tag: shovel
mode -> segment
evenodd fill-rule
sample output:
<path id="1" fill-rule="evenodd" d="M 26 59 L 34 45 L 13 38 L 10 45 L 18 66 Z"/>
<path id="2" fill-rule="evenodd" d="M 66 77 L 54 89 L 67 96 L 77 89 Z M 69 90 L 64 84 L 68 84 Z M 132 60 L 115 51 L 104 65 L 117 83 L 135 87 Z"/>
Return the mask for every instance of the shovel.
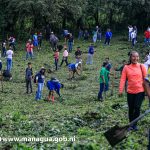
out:
<path id="1" fill-rule="evenodd" d="M 120 126 L 116 125 L 104 133 L 104 135 L 108 141 L 111 146 L 113 147 L 124 139 L 126 138 L 127 130 L 127 129 L 142 118 L 149 113 L 150 113 L 150 109 L 148 110 L 146 110 L 144 114 L 141 115 L 137 118 L 131 122 L 127 125 L 123 127 L 118 127 Z"/>

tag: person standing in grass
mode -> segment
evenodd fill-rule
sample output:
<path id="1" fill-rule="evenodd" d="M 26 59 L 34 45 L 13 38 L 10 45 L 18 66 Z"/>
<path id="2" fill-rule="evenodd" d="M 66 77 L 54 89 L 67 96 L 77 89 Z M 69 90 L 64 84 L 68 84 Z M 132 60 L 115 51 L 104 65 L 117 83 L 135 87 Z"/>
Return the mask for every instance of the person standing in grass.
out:
<path id="1" fill-rule="evenodd" d="M 84 39 L 84 41 L 88 41 L 89 37 L 89 33 L 88 30 L 85 30 L 83 35 Z"/>
<path id="2" fill-rule="evenodd" d="M 32 81 L 33 73 L 32 69 L 32 65 L 29 61 L 28 66 L 26 69 L 25 75 L 26 85 L 26 92 L 28 95 L 29 91 L 29 87 L 30 89 L 30 93 L 32 93 Z"/>
<path id="3" fill-rule="evenodd" d="M 109 60 L 109 57 L 106 57 L 105 60 L 106 64 L 106 68 L 109 72 L 111 70 L 112 66 L 112 65 Z"/>
<path id="4" fill-rule="evenodd" d="M 150 31 L 148 29 L 144 32 L 145 40 L 144 38 L 145 44 L 146 46 L 150 46 Z"/>
<path id="5" fill-rule="evenodd" d="M 127 92 L 127 96 L 128 108 L 129 108 L 128 112 L 129 116 L 129 120 L 130 122 L 139 117 L 142 103 L 144 99 L 144 89 L 143 85 L 144 79 L 146 76 L 146 69 L 144 65 L 139 63 L 139 56 L 138 52 L 134 51 L 130 52 L 129 64 L 124 66 L 121 77 L 120 81 L 119 90 L 119 95 L 122 96 L 124 87 L 127 79 L 128 81 Z M 136 123 L 128 130 L 138 130 L 137 125 L 137 123 Z"/>
<path id="6" fill-rule="evenodd" d="M 6 41 L 5 39 L 2 43 L 2 55 L 0 56 L 5 57 L 6 55 L 6 50 L 7 52 L 6 47 Z"/>
<path id="7" fill-rule="evenodd" d="M 33 36 L 33 44 L 35 48 L 36 46 L 38 50 L 38 37 L 36 32 Z"/>
<path id="8" fill-rule="evenodd" d="M 40 32 L 38 35 L 38 37 L 39 49 L 41 49 L 43 37 L 42 33 Z"/>
<path id="9" fill-rule="evenodd" d="M 54 53 L 55 65 L 55 70 L 58 70 L 58 66 L 59 56 L 59 50 L 57 48 L 56 51 Z"/>
<path id="10" fill-rule="evenodd" d="M 68 53 L 67 48 L 65 48 L 63 54 L 62 63 L 61 61 L 60 68 L 64 62 L 65 61 L 67 67 L 68 65 Z"/>
<path id="11" fill-rule="evenodd" d="M 109 78 L 109 74 L 110 72 L 106 69 L 107 63 L 105 62 L 104 61 L 102 67 L 100 71 L 100 75 L 99 80 L 100 78 L 100 87 L 98 95 L 98 100 L 104 101 L 103 100 L 103 92 L 109 91 L 108 90 L 108 86 Z"/>
<path id="12" fill-rule="evenodd" d="M 134 29 L 131 33 L 131 35 L 132 47 L 134 47 L 136 43 L 136 35 L 137 37 L 136 32 Z"/>
<path id="13" fill-rule="evenodd" d="M 12 68 L 12 60 L 14 53 L 11 46 L 10 45 L 9 50 L 8 49 L 6 53 L 7 65 L 7 70 L 10 72 Z"/>
<path id="14" fill-rule="evenodd" d="M 72 52 L 74 41 L 73 35 L 70 33 L 70 35 L 68 39 L 68 51 L 71 52 Z"/>
<path id="15" fill-rule="evenodd" d="M 38 71 L 40 72 L 36 74 L 35 79 L 36 80 L 35 83 L 37 84 L 37 88 L 35 100 L 40 100 L 42 97 L 42 92 L 44 87 L 45 75 L 45 69 L 43 66 L 40 71 Z"/>
<path id="16" fill-rule="evenodd" d="M 97 31 L 95 29 L 93 32 L 93 43 L 95 44 L 97 40 Z"/>
<path id="17" fill-rule="evenodd" d="M 75 53 L 76 63 L 83 61 L 82 60 L 82 50 L 81 52 L 80 47 L 77 47 L 77 49 Z"/>
<path id="18" fill-rule="evenodd" d="M 2 66 L 2 61 L 0 59 L 0 72 L 1 74 Z"/>
<path id="19" fill-rule="evenodd" d="M 31 60 L 33 57 L 33 49 L 34 47 L 31 39 L 30 38 L 26 44 L 26 61 L 30 55 Z"/>
<path id="20" fill-rule="evenodd" d="M 128 41 L 131 41 L 131 34 L 133 30 L 133 29 L 132 25 L 129 25 L 128 28 Z"/>
<path id="21" fill-rule="evenodd" d="M 93 42 L 89 47 L 88 54 L 88 56 L 86 64 L 92 64 L 93 62 L 94 48 Z"/>
<path id="22" fill-rule="evenodd" d="M 105 43 L 103 44 L 107 45 L 110 45 L 110 41 L 112 37 L 112 33 L 110 29 L 107 29 L 106 33 L 105 34 Z"/>

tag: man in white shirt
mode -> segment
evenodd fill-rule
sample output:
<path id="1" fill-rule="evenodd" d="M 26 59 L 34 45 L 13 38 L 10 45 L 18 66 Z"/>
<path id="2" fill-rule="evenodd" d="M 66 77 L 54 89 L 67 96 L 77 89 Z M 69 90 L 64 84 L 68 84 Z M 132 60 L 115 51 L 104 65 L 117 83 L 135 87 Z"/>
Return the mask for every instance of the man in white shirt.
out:
<path id="1" fill-rule="evenodd" d="M 132 47 L 134 47 L 136 42 L 136 31 L 134 29 L 131 33 L 131 35 Z"/>
<path id="2" fill-rule="evenodd" d="M 128 41 L 131 41 L 131 34 L 133 30 L 133 28 L 130 24 L 128 27 L 129 34 L 129 38 Z"/>
<path id="3" fill-rule="evenodd" d="M 10 72 L 12 68 L 12 59 L 14 52 L 13 54 L 12 47 L 10 47 L 8 51 L 7 49 L 6 55 L 7 61 L 7 70 Z"/>

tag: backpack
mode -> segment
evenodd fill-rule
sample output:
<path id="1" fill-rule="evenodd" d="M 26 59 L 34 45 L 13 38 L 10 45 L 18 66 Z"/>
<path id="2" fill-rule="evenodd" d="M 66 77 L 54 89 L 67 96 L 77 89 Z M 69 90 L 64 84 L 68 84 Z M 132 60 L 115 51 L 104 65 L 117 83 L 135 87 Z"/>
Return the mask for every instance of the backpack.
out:
<path id="1" fill-rule="evenodd" d="M 38 72 L 34 77 L 34 78 L 33 82 L 36 83 L 36 79 L 39 74 Z"/>

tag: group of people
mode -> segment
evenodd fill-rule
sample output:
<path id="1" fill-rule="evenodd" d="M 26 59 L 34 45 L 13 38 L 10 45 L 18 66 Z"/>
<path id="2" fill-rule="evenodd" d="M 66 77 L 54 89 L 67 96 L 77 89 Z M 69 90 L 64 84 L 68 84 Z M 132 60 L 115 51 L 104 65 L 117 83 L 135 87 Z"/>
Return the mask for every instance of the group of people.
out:
<path id="1" fill-rule="evenodd" d="M 145 64 L 143 64 L 139 63 L 139 53 L 136 51 L 131 51 L 129 54 L 129 61 L 123 60 L 123 65 L 118 69 L 114 68 L 116 72 L 117 71 L 120 71 L 121 73 L 121 77 L 119 87 L 119 96 L 122 96 L 124 92 L 124 88 L 127 95 L 128 112 L 129 118 L 129 123 L 138 117 L 139 117 L 141 108 L 145 95 L 145 88 L 146 86 L 146 91 L 148 96 L 150 97 L 150 59 L 149 55 L 145 56 L 147 57 L 147 60 Z M 109 76 L 111 72 L 112 65 L 107 61 L 104 61 L 102 67 L 100 71 L 100 77 L 99 75 L 100 81 L 99 79 L 100 85 L 100 89 L 98 95 L 98 99 L 102 101 L 103 101 L 103 92 L 107 92 L 109 88 L 109 81 L 110 77 Z M 130 131 L 132 130 L 136 131 L 138 130 L 137 123 L 135 123 L 131 126 L 130 126 L 128 130 Z M 150 107 L 150 102 L 149 105 Z"/>
<path id="2" fill-rule="evenodd" d="M 92 37 L 92 41 L 94 45 L 96 42 L 100 42 L 102 39 L 102 32 L 101 27 L 97 26 L 96 26 L 91 33 L 87 30 L 88 29 L 83 30 L 80 28 L 79 27 L 78 40 L 83 39 L 84 41 L 88 41 L 90 37 L 91 34 Z M 74 43 L 74 38 L 71 32 L 70 34 L 68 30 L 64 30 L 63 33 L 64 39 L 65 37 L 65 42 L 68 42 L 68 51 L 71 52 L 72 52 L 72 48 Z M 106 32 L 105 33 L 105 38 L 104 45 L 110 45 L 110 41 L 112 37 L 112 34 L 111 29 L 108 28 Z"/>
<path id="3" fill-rule="evenodd" d="M 118 70 L 121 72 L 121 76 L 119 88 L 119 95 L 121 96 L 123 93 L 125 85 L 127 85 L 127 100 L 129 111 L 129 121 L 132 121 L 140 115 L 140 111 L 142 103 L 144 99 L 144 91 L 143 82 L 150 82 L 150 62 L 147 69 L 144 65 L 139 63 L 139 55 L 137 51 L 132 51 L 129 55 L 129 62 L 123 61 L 123 66 Z M 75 74 L 81 75 L 82 67 L 82 52 L 78 46 L 74 55 L 75 63 L 68 63 L 69 52 L 72 52 L 72 47 L 74 43 L 74 39 L 71 33 L 67 33 L 66 30 L 65 37 L 65 41 L 68 42 L 68 48 L 66 44 L 63 47 L 63 56 L 60 65 L 58 65 L 59 61 L 59 50 L 57 42 L 59 41 L 52 31 L 50 37 L 50 42 L 54 53 L 53 57 L 54 57 L 55 70 L 62 66 L 64 62 L 65 62 L 69 72 L 69 79 L 73 79 Z M 36 85 L 37 83 L 37 89 L 35 97 L 35 100 L 40 100 L 42 97 L 42 93 L 45 81 L 45 74 L 46 70 L 43 66 L 36 75 L 33 74 L 32 66 L 32 62 L 29 62 L 25 72 L 26 89 L 26 93 L 28 94 L 33 92 L 32 84 L 33 80 Z M 109 60 L 108 56 L 103 63 L 99 75 L 99 80 L 100 86 L 98 94 L 98 100 L 103 101 L 103 93 L 109 90 L 109 84 L 112 65 Z M 47 81 L 46 85 L 49 91 L 48 95 L 47 100 L 54 102 L 54 95 L 55 91 L 61 98 L 60 89 L 65 86 L 56 78 L 52 78 Z M 33 39 L 29 39 L 26 44 L 26 60 L 30 56 L 32 59 L 33 55 L 33 48 L 38 46 L 42 44 L 42 34 L 37 35 L 35 32 Z M 9 45 L 9 50 L 6 50 L 6 42 L 3 42 L 2 47 L 2 56 L 5 56 L 7 59 L 7 70 L 11 73 L 12 65 L 12 59 L 14 54 L 13 49 L 13 44 Z M 97 26 L 95 31 L 93 33 L 93 43 L 91 43 L 88 49 L 88 53 L 87 60 L 86 64 L 88 65 L 93 63 L 93 57 L 95 52 L 94 45 L 96 41 L 96 35 L 97 37 L 100 31 L 101 34 L 101 29 Z M 132 41 L 132 46 L 134 46 L 137 40 L 137 30 L 136 26 L 129 26 L 129 41 Z M 112 33 L 110 29 L 107 29 L 105 36 L 105 45 L 110 45 L 110 41 L 112 37 Z M 129 130 L 138 130 L 136 122 Z M 0 70 L 2 70 L 2 63 L 0 60 Z M 149 42 L 149 37 L 145 40 Z M 146 31 L 149 32 L 149 27 Z M 150 56 L 147 56 L 149 61 Z M 82 37 L 80 34 L 80 38 Z"/>
<path id="4" fill-rule="evenodd" d="M 134 47 L 137 41 L 137 31 L 138 33 L 137 28 L 136 26 L 129 25 L 128 28 L 128 33 L 129 37 L 128 35 L 128 41 L 131 41 L 132 45 L 132 47 Z"/>

